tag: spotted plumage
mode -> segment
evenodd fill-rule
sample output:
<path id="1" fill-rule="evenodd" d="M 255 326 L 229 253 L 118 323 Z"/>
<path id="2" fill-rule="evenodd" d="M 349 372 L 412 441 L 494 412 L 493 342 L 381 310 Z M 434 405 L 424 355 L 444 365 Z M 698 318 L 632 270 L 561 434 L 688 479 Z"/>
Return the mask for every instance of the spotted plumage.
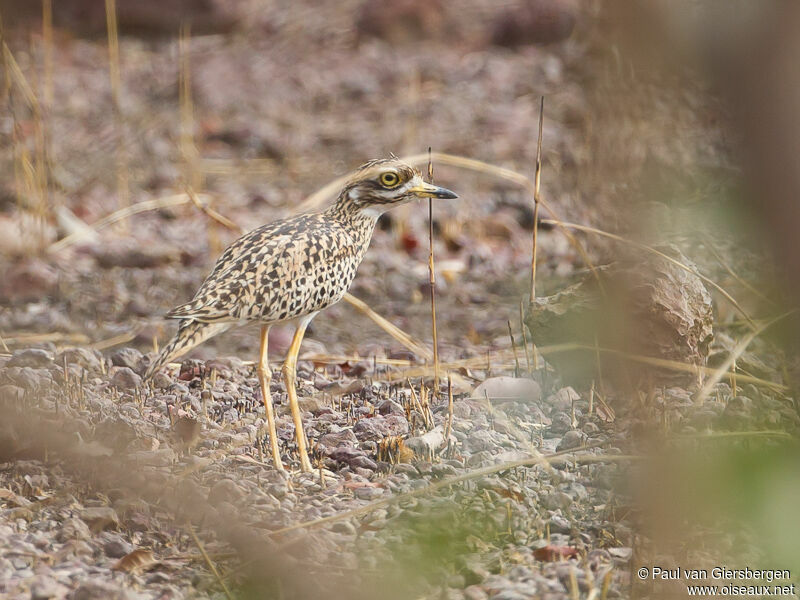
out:
<path id="1" fill-rule="evenodd" d="M 271 324 L 297 319 L 301 321 L 295 338 L 298 351 L 304 328 L 316 313 L 338 302 L 349 288 L 369 245 L 378 217 L 391 207 L 422 197 L 456 198 L 454 192 L 425 183 L 417 170 L 393 158 L 371 161 L 361 166 L 345 184 L 335 203 L 323 213 L 302 215 L 261 226 L 241 237 L 226 249 L 191 301 L 172 309 L 166 316 L 181 321 L 178 331 L 149 367 L 145 377 L 151 377 L 161 366 L 211 337 L 234 325 L 257 320 L 266 331 Z M 298 444 L 301 448 L 301 466 L 306 469 L 308 460 L 298 434 Z M 266 338 L 262 329 L 262 365 L 266 365 Z M 269 418 L 271 410 L 268 386 L 264 394 Z M 275 443 L 274 426 L 272 422 L 270 439 Z M 277 449 L 273 444 L 273 453 L 278 464 Z M 290 398 L 294 414 L 293 392 L 292 388 Z M 294 423 L 299 427 L 299 416 Z"/>

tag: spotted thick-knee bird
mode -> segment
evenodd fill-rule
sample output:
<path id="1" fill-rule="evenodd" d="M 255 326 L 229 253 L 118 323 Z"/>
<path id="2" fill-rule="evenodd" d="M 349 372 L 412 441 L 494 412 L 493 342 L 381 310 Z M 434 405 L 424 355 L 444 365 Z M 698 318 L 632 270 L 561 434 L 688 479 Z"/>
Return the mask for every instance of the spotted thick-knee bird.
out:
<path id="1" fill-rule="evenodd" d="M 180 320 L 179 330 L 150 365 L 146 374 L 148 379 L 163 365 L 213 336 L 243 322 L 254 321 L 261 323 L 260 358 L 257 369 L 265 405 L 271 450 L 276 468 L 283 469 L 276 433 L 275 418 L 270 389 L 272 374 L 267 358 L 269 329 L 273 324 L 296 320 L 297 328 L 282 368 L 286 384 L 295 430 L 301 469 L 307 471 L 311 469 L 295 387 L 296 361 L 306 327 L 318 312 L 340 301 L 350 286 L 368 247 L 379 216 L 388 209 L 418 198 L 457 198 L 453 191 L 424 182 L 418 170 L 394 158 L 371 161 L 363 165 L 348 179 L 334 204 L 322 213 L 302 215 L 264 225 L 244 235 L 226 249 L 191 301 L 174 308 L 165 316 Z"/>

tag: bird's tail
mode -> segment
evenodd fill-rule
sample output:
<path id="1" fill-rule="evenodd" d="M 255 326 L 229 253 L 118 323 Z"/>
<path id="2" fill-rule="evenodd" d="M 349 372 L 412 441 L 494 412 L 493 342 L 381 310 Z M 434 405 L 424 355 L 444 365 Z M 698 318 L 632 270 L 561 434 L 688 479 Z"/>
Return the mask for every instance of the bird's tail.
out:
<path id="1" fill-rule="evenodd" d="M 143 379 L 148 380 L 163 366 L 174 358 L 178 357 L 211 337 L 220 333 L 230 327 L 233 323 L 206 323 L 190 320 L 183 320 L 177 332 L 167 345 L 163 347 L 158 355 L 149 366 Z"/>

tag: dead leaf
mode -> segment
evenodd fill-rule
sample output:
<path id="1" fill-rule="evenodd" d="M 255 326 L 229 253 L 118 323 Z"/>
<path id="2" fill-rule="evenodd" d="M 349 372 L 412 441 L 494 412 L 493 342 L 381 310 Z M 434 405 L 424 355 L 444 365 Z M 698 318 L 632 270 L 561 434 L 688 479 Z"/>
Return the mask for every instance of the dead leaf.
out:
<path id="1" fill-rule="evenodd" d="M 576 547 L 548 545 L 541 548 L 534 550 L 533 554 L 535 559 L 540 561 L 551 562 L 574 558 L 578 558 L 578 551 Z"/>
<path id="2" fill-rule="evenodd" d="M 144 548 L 138 548 L 120 558 L 112 567 L 112 570 L 133 573 L 145 570 L 150 568 L 158 562 L 155 558 L 152 551 Z"/>

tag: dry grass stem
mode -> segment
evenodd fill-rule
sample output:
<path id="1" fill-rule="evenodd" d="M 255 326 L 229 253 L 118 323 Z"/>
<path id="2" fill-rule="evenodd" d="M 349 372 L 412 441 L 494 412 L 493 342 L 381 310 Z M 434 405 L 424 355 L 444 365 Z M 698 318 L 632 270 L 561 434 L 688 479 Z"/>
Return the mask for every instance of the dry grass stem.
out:
<path id="1" fill-rule="evenodd" d="M 243 228 L 233 221 L 221 214 L 211 208 L 208 203 L 202 203 L 197 196 L 197 195 L 191 187 L 186 187 L 186 194 L 194 205 L 213 221 L 218 223 L 240 235 L 244 234 L 245 230 Z"/>
<path id="2" fill-rule="evenodd" d="M 211 558 L 207 553 L 201 541 L 194 530 L 193 526 L 189 524 L 189 531 L 201 554 L 206 564 L 211 571 L 222 588 L 228 600 L 234 600 L 234 598 L 221 576 L 219 572 Z"/>
<path id="3" fill-rule="evenodd" d="M 439 365 L 438 338 L 436 320 L 436 291 L 433 237 L 433 199 L 429 197 L 429 259 L 428 263 L 431 306 L 431 313 L 432 335 L 434 376 L 433 393 L 434 397 L 438 394 L 439 386 Z M 427 174 L 429 183 L 433 184 L 433 165 L 431 157 L 431 149 L 429 146 L 428 151 L 428 159 Z"/>
<path id="4" fill-rule="evenodd" d="M 367 303 L 348 293 L 343 296 L 343 299 L 360 312 L 369 318 L 394 339 L 418 356 L 427 361 L 433 360 L 433 353 L 421 343 L 377 313 L 367 305 Z"/>
<path id="5" fill-rule="evenodd" d="M 519 308 L 519 312 L 521 332 L 526 360 L 527 371 L 530 376 L 533 371 L 531 351 L 529 345 L 526 333 L 526 326 L 524 320 L 524 314 L 523 301 L 520 299 Z"/>
<path id="6" fill-rule="evenodd" d="M 116 8 L 116 0 L 105 0 L 105 5 L 107 29 L 109 58 L 109 72 L 112 96 L 112 106 L 116 123 L 119 129 L 117 137 L 117 188 L 119 207 L 124 208 L 130 205 L 129 192 L 129 182 L 127 162 L 125 126 L 121 103 L 121 80 L 118 30 Z"/>
<path id="7" fill-rule="evenodd" d="M 535 169 L 534 188 L 534 208 L 533 221 L 532 244 L 531 275 L 530 302 L 532 303 L 536 297 L 536 271 L 538 236 L 538 224 L 540 200 L 541 162 L 543 134 L 543 119 L 544 97 L 543 95 L 540 100 L 539 129 L 538 133 L 537 150 Z"/>
<path id="8" fill-rule="evenodd" d="M 129 218 L 134 215 L 159 209 L 176 207 L 190 202 L 191 200 L 187 194 L 176 194 L 176 195 L 140 202 L 120 209 L 88 226 L 94 231 L 98 231 L 113 224 Z M 62 250 L 81 241 L 86 235 L 82 232 L 76 232 L 57 241 L 49 246 L 48 252 L 57 252 Z M 209 197 L 204 195 L 199 196 L 208 200 Z"/>

